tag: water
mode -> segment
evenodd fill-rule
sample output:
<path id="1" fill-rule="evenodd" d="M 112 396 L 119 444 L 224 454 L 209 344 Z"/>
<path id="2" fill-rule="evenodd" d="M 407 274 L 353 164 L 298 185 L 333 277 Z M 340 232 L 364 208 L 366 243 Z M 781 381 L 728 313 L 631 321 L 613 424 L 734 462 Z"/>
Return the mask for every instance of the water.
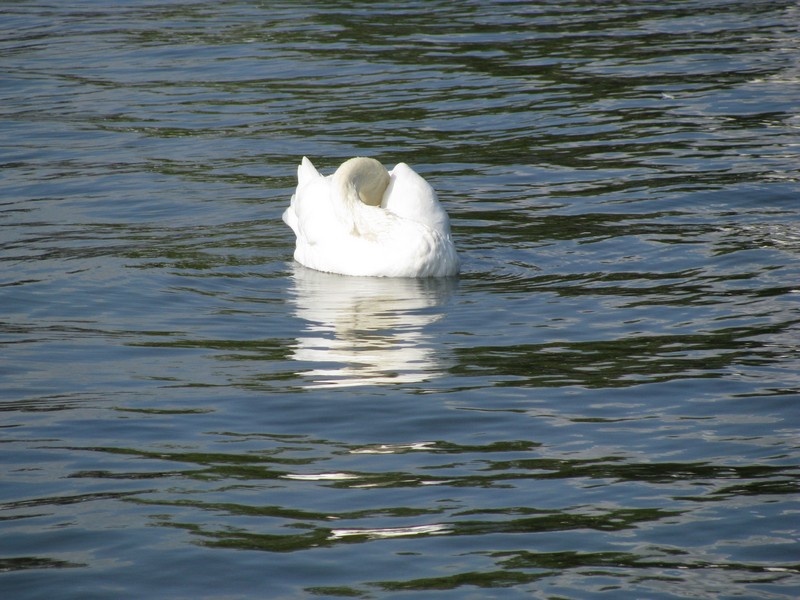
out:
<path id="1" fill-rule="evenodd" d="M 4 598 L 715 598 L 793 598 L 800 595 L 797 494 L 800 381 L 800 112 L 800 9 L 792 1 L 578 2 L 407 2 L 399 6 L 356 3 L 7 3 L 0 5 L 0 211 L 0 409 L 0 595 Z M 292 234 L 280 220 L 304 154 L 327 174 L 346 158 L 360 154 L 412 165 L 434 185 L 449 212 L 465 269 L 456 281 L 352 280 L 313 272 L 292 263 Z"/>

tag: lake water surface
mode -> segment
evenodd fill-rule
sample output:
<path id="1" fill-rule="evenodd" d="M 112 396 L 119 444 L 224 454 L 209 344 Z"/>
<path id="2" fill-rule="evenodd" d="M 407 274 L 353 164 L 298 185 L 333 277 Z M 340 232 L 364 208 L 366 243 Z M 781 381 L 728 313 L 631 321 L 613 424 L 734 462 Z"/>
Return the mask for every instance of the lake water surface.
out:
<path id="1" fill-rule="evenodd" d="M 461 2 L 231 2 L 7 2 L 0 4 L 0 595 L 7 599 L 176 598 L 554 599 L 797 598 L 800 585 L 800 5 L 784 0 Z M 359 279 L 312 272 L 292 262 L 293 234 L 280 220 L 304 154 L 326 174 L 351 155 L 373 155 L 389 167 L 407 161 L 433 184 L 450 214 L 464 272 L 446 280 Z"/>

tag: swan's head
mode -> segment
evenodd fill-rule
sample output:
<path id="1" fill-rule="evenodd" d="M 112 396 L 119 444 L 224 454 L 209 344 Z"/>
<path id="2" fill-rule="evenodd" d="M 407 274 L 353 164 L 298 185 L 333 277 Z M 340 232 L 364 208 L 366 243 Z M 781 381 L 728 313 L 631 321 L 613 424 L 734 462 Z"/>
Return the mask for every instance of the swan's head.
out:
<path id="1" fill-rule="evenodd" d="M 374 159 L 365 157 L 357 157 L 348 160 L 341 165 L 334 174 L 334 178 L 345 191 L 354 190 L 360 200 L 365 204 L 373 206 L 380 206 L 384 194 L 390 182 L 390 177 L 388 172 L 380 162 Z"/>

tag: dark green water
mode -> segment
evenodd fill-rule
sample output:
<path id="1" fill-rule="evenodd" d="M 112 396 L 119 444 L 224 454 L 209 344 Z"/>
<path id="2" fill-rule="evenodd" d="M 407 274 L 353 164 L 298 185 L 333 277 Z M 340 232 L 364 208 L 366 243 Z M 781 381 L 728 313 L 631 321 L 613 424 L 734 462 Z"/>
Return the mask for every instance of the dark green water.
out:
<path id="1" fill-rule="evenodd" d="M 800 11 L 795 1 L 676 1 L 672 2 L 408 2 L 396 6 L 368 3 L 118 2 L 0 2 L 0 598 L 159 598 L 571 599 L 794 598 L 800 596 L 798 477 L 800 418 Z M 405 160 L 432 182 L 449 213 L 465 269 L 457 281 L 363 280 L 314 273 L 292 263 L 293 235 L 280 219 L 304 154 L 327 174 L 351 155 L 372 155 L 390 167 Z"/>

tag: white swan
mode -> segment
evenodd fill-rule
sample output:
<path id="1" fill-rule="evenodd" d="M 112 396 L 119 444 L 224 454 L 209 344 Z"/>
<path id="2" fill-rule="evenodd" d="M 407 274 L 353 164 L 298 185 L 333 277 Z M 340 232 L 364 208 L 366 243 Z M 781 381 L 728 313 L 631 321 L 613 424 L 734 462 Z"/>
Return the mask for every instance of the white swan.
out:
<path id="1" fill-rule="evenodd" d="M 405 163 L 399 163 L 390 173 L 375 159 L 359 157 L 346 161 L 330 177 L 321 175 L 308 158 L 304 157 L 298 169 L 298 184 L 289 206 L 283 214 L 283 221 L 291 227 L 296 236 L 295 260 L 305 266 L 316 270 L 345 275 L 389 277 L 439 277 L 456 275 L 459 270 L 459 260 L 450 235 L 449 220 L 432 187 Z"/>

